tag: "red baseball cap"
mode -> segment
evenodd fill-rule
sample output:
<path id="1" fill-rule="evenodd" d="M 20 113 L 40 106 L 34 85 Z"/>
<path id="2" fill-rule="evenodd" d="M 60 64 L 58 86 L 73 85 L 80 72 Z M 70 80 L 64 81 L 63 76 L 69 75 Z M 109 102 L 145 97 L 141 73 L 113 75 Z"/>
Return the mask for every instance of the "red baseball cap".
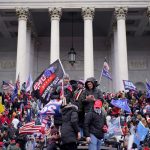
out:
<path id="1" fill-rule="evenodd" d="M 94 104 L 94 108 L 101 108 L 102 106 L 102 101 L 100 100 L 96 100 Z"/>
<path id="2" fill-rule="evenodd" d="M 2 142 L 0 142 L 0 147 L 2 147 L 4 143 Z"/>

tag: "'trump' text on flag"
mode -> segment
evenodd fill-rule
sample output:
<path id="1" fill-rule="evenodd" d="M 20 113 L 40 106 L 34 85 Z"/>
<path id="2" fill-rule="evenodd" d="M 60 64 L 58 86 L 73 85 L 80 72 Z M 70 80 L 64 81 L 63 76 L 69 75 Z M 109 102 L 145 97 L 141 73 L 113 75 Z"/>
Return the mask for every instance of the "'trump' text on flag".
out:
<path id="1" fill-rule="evenodd" d="M 34 81 L 33 86 L 33 92 L 38 92 L 39 96 L 43 98 L 44 100 L 48 94 L 52 89 L 54 85 L 55 85 L 62 79 L 64 74 L 64 70 L 61 64 L 60 60 L 56 60 L 55 62 L 51 64 L 48 68 L 43 71 L 38 78 Z"/>
<path id="2" fill-rule="evenodd" d="M 136 87 L 131 81 L 127 80 L 123 80 L 124 88 L 126 90 L 130 90 L 137 91 L 137 88 Z"/>

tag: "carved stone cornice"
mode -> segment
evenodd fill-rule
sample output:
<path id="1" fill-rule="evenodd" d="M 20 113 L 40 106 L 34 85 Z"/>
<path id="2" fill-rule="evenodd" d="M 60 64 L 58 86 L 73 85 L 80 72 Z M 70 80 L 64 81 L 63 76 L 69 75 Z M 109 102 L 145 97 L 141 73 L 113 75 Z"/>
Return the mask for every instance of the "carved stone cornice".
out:
<path id="1" fill-rule="evenodd" d="M 119 8 L 115 8 L 115 12 L 114 13 L 116 17 L 117 20 L 122 19 L 124 19 L 125 21 L 128 9 L 127 7 L 117 7 Z"/>
<path id="2" fill-rule="evenodd" d="M 86 19 L 90 20 L 88 19 L 93 20 L 94 16 L 95 8 L 93 7 L 83 7 L 82 10 L 82 15 L 84 20 L 88 20 Z"/>
<path id="3" fill-rule="evenodd" d="M 26 20 L 28 19 L 29 12 L 28 8 L 22 8 L 18 7 L 20 8 L 16 8 L 16 13 L 19 19 Z"/>
<path id="4" fill-rule="evenodd" d="M 51 20 L 60 20 L 60 19 L 62 15 L 62 10 L 59 6 L 59 8 L 53 7 L 55 8 L 49 8 L 49 12 Z"/>

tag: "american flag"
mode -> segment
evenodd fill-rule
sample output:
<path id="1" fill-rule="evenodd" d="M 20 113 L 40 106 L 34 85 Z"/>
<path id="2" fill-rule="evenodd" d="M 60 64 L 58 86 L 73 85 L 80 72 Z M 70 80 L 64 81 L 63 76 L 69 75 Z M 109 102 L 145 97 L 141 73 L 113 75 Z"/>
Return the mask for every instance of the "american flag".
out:
<path id="1" fill-rule="evenodd" d="M 12 93 L 14 89 L 14 85 L 9 82 L 5 81 L 3 81 L 2 84 L 2 88 L 4 92 Z"/>
<path id="2" fill-rule="evenodd" d="M 41 125 L 35 125 L 35 121 L 30 121 L 32 122 L 27 123 L 19 129 L 19 134 L 27 134 L 40 133 L 44 134 L 45 133 L 46 123 L 47 125 L 47 120 L 43 119 Z"/>

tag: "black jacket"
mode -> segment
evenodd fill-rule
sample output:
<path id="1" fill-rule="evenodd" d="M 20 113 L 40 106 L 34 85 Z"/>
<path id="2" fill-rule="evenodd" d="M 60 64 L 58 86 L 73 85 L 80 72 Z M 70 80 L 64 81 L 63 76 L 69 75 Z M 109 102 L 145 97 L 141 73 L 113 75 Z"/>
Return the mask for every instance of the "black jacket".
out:
<path id="1" fill-rule="evenodd" d="M 86 100 L 86 96 L 91 95 L 92 95 L 96 98 L 94 99 L 101 99 L 99 100 L 103 101 L 102 94 L 102 93 L 97 87 L 97 83 L 95 79 L 96 78 L 90 77 L 92 78 L 88 78 L 85 83 L 85 90 L 83 92 L 82 97 L 82 101 L 85 113 L 90 112 L 88 111 L 92 111 L 94 103 L 94 101 L 92 100 Z M 93 84 L 93 89 L 89 89 L 87 85 L 88 82 L 92 82 Z"/>
<path id="2" fill-rule="evenodd" d="M 72 103 L 73 95 L 72 86 L 69 84 L 70 85 L 64 86 L 64 96 L 66 97 L 66 101 L 68 105 L 71 101 Z M 60 95 L 62 87 L 62 86 L 58 84 L 59 85 L 55 85 L 55 86 L 52 92 L 51 91 L 50 99 L 60 99 Z"/>
<path id="3" fill-rule="evenodd" d="M 90 134 L 92 134 L 99 139 L 102 139 L 104 135 L 103 131 L 102 129 L 105 124 L 106 126 L 106 119 L 104 114 L 102 112 L 100 115 L 93 111 L 92 112 L 88 112 L 85 116 L 84 127 L 85 136 L 88 137 L 90 137 Z"/>
<path id="4" fill-rule="evenodd" d="M 76 107 L 73 105 L 69 105 L 65 106 L 62 110 L 62 122 L 61 135 L 61 139 L 63 144 L 75 142 L 77 141 L 77 133 L 79 132 L 78 119 L 78 115 Z"/>

